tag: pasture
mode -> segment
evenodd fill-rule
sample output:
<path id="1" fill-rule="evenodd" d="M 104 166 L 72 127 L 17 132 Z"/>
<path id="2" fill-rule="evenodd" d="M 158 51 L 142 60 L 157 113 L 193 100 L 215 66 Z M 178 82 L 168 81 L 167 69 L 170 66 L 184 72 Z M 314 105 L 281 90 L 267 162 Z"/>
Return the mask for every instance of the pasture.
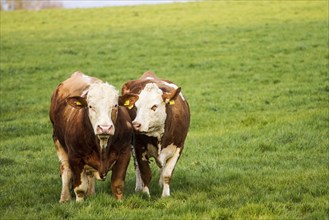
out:
<path id="1" fill-rule="evenodd" d="M 206 1 L 174 4 L 90 9 L 0 12 L 1 19 L 0 114 L 0 219 L 247 219 L 329 219 L 328 159 L 329 145 L 328 1 Z M 135 178 L 132 160 L 129 165 L 126 181 L 124 202 L 116 202 L 111 192 L 108 179 L 104 182 L 96 182 L 96 196 L 90 197 L 83 203 L 70 202 L 59 205 L 61 184 L 58 159 L 52 141 L 52 129 L 48 114 L 51 94 L 56 85 L 78 70 L 109 82 L 119 90 L 125 81 L 138 78 L 145 71 L 152 70 L 160 77 L 171 80 L 181 87 L 190 104 L 191 112 L 191 125 L 185 148 L 176 168 L 171 186 L 172 197 L 161 199 L 161 190 L 158 186 L 158 173 L 154 164 L 150 198 L 134 192 Z"/>

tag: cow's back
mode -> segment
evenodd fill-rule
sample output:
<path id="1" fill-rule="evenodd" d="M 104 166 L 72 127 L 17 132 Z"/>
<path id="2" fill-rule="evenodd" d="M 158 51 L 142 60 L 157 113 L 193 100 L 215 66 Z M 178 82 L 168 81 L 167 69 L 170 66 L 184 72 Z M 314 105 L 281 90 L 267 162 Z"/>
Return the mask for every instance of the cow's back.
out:
<path id="1" fill-rule="evenodd" d="M 86 95 L 86 93 L 90 85 L 97 82 L 101 83 L 102 81 L 96 78 L 87 76 L 80 72 L 76 72 L 71 75 L 71 77 L 59 84 L 53 95 L 53 96 L 56 95 L 56 100 L 54 101 L 60 102 L 68 97 L 73 96 L 82 96 Z"/>

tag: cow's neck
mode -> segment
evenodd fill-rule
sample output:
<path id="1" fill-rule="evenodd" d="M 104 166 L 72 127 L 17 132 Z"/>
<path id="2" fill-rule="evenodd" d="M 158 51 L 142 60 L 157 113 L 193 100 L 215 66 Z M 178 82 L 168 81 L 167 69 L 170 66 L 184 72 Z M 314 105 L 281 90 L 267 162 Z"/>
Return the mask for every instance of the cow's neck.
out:
<path id="1" fill-rule="evenodd" d="M 150 133 L 145 134 L 148 136 L 157 138 L 158 142 L 160 142 L 164 133 L 164 126 L 162 127 L 157 130 Z"/>

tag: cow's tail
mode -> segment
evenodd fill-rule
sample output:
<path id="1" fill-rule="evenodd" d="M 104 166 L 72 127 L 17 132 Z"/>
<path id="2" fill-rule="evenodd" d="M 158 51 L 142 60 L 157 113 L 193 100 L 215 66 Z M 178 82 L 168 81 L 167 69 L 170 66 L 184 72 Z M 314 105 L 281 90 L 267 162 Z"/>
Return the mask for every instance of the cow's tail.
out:
<path id="1" fill-rule="evenodd" d="M 131 153 L 134 161 L 134 163 L 135 170 L 137 169 L 138 165 L 138 163 L 136 158 L 135 147 L 134 149 L 135 143 L 135 135 L 133 132 L 132 137 Z"/>

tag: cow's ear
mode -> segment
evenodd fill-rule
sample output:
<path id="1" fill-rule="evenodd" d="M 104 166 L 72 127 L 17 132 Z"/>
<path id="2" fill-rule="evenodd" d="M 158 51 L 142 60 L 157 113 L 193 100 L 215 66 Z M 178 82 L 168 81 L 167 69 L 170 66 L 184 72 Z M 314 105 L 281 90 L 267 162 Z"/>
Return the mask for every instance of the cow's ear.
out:
<path id="1" fill-rule="evenodd" d="M 168 93 L 164 93 L 162 96 L 163 99 L 166 104 L 170 103 L 168 104 L 173 105 L 175 102 L 175 100 L 180 93 L 181 92 L 181 88 L 179 86 L 177 89 L 172 91 Z"/>
<path id="2" fill-rule="evenodd" d="M 138 100 L 139 96 L 137 94 L 127 93 L 121 96 L 119 96 L 119 104 L 120 106 L 124 106 L 128 108 L 128 109 L 132 109 L 133 108 L 136 101 Z"/>
<path id="3" fill-rule="evenodd" d="M 68 97 L 66 100 L 67 103 L 73 107 L 79 109 L 87 107 L 88 104 L 87 103 L 86 99 L 82 97 L 76 96 L 72 97 Z"/>

